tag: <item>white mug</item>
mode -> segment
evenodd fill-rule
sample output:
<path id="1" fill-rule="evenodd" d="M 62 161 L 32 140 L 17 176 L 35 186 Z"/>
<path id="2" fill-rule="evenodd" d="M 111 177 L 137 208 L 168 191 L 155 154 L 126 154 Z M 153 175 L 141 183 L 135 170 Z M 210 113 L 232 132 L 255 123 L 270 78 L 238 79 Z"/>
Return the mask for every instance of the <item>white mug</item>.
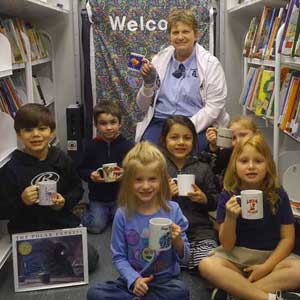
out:
<path id="1" fill-rule="evenodd" d="M 232 146 L 232 141 L 233 133 L 232 129 L 226 128 L 218 128 L 217 131 L 217 143 L 216 143 L 218 147 L 225 148 L 231 148 Z"/>
<path id="2" fill-rule="evenodd" d="M 48 206 L 53 205 L 53 201 L 52 200 L 56 197 L 57 189 L 57 185 L 56 181 L 52 180 L 47 180 L 49 181 L 41 181 L 37 183 L 38 189 L 38 195 L 39 193 L 38 200 L 38 204 L 44 206 Z"/>
<path id="3" fill-rule="evenodd" d="M 264 214 L 263 213 L 263 192 L 260 190 L 243 190 L 240 195 L 236 196 L 236 197 L 241 199 L 242 217 L 242 218 L 251 220 L 262 219 Z"/>
<path id="4" fill-rule="evenodd" d="M 149 248 L 153 250 L 162 251 L 163 251 L 167 250 L 171 248 L 171 230 L 172 220 L 171 220 L 167 218 L 151 218 L 149 221 Z"/>
<path id="5" fill-rule="evenodd" d="M 105 182 L 115 182 L 116 180 L 115 168 L 119 167 L 118 166 L 117 163 L 106 163 L 108 164 L 103 164 L 102 167 L 98 168 L 97 171 L 100 172 L 101 176 L 103 177 Z"/>
<path id="6" fill-rule="evenodd" d="M 193 174 L 178 174 L 177 177 L 172 179 L 177 183 L 179 194 L 179 196 L 187 196 L 188 193 L 194 191 L 193 188 L 192 184 L 195 184 L 195 175 Z"/>

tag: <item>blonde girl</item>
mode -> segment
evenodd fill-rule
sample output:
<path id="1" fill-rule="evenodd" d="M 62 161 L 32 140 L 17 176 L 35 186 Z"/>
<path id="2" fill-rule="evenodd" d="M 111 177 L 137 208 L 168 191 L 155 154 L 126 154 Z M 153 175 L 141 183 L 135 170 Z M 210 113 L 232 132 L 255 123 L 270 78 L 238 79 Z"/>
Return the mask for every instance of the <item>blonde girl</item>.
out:
<path id="1" fill-rule="evenodd" d="M 121 276 L 114 282 L 99 283 L 89 289 L 87 297 L 88 300 L 105 299 L 109 300 L 130 299 L 143 299 L 152 300 L 159 299 L 166 300 L 189 299 L 189 293 L 183 282 L 178 278 L 180 271 L 179 262 L 188 260 L 189 253 L 189 244 L 185 233 L 188 223 L 177 203 L 169 201 L 170 195 L 166 162 L 161 152 L 153 145 L 148 142 L 142 142 L 129 151 L 123 162 L 124 173 L 119 196 L 119 202 L 120 206 L 117 211 L 113 222 L 111 247 L 113 262 Z M 168 218 L 173 221 L 171 228 L 171 238 L 170 242 L 172 246 L 169 250 L 161 251 L 155 251 L 149 248 L 148 242 L 149 238 L 149 220 L 156 217 Z"/>
<path id="2" fill-rule="evenodd" d="M 294 221 L 287 194 L 279 185 L 275 165 L 269 147 L 261 134 L 255 134 L 248 139 L 240 141 L 234 148 L 224 179 L 224 187 L 225 191 L 221 193 L 218 200 L 217 215 L 217 221 L 220 225 L 219 236 L 221 246 L 215 249 L 214 255 L 200 262 L 199 269 L 201 274 L 219 288 L 214 290 L 212 300 L 223 299 L 228 299 L 226 293 L 233 295 L 234 299 L 261 300 L 277 300 L 300 299 L 296 293 L 276 293 L 277 290 L 286 290 L 299 288 L 299 261 L 294 259 L 293 255 L 290 255 L 294 245 Z M 247 220 L 241 218 L 241 208 L 236 196 L 243 190 L 254 189 L 263 191 L 264 211 L 262 220 Z"/>

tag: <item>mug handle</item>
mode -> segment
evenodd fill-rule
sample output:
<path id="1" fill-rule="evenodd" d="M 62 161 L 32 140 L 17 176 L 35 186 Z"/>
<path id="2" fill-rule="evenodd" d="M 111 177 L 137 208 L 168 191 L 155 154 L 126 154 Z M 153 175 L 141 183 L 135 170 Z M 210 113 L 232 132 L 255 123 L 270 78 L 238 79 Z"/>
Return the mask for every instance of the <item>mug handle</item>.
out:
<path id="1" fill-rule="evenodd" d="M 178 179 L 176 178 L 171 178 L 171 181 L 176 182 L 174 183 L 178 184 Z"/>
<path id="2" fill-rule="evenodd" d="M 101 167 L 96 170 L 99 174 L 101 177 L 101 178 L 105 179 L 104 178 L 105 175 L 102 167 Z"/>
<path id="3" fill-rule="evenodd" d="M 236 198 L 239 205 L 241 206 L 241 195 L 235 195 Z"/>

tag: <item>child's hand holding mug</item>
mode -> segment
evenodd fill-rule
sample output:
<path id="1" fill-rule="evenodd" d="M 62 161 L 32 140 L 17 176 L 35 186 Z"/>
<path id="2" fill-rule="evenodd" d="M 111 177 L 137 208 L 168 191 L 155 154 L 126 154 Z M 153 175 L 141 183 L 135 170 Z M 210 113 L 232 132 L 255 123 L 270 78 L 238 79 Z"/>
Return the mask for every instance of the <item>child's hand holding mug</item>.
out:
<path id="1" fill-rule="evenodd" d="M 101 176 L 100 172 L 97 171 L 99 170 L 97 170 L 93 171 L 90 175 L 90 177 L 92 181 L 97 183 L 102 182 L 104 182 L 104 178 Z"/>
<path id="2" fill-rule="evenodd" d="M 202 204 L 206 204 L 207 202 L 207 198 L 205 194 L 196 184 L 192 184 L 193 190 L 193 192 L 190 192 L 186 195 L 194 202 L 196 202 Z"/>
<path id="3" fill-rule="evenodd" d="M 216 152 L 218 148 L 217 145 L 217 128 L 213 127 L 208 127 L 206 131 L 206 138 L 209 144 L 209 147 L 212 152 Z"/>
<path id="4" fill-rule="evenodd" d="M 240 205 L 237 200 L 237 197 L 235 196 L 233 196 L 227 201 L 226 206 L 226 217 L 228 217 L 232 219 L 234 218 L 235 219 L 240 215 L 242 210 Z"/>
<path id="5" fill-rule="evenodd" d="M 38 188 L 36 185 L 33 185 L 26 187 L 23 192 L 22 191 L 21 198 L 22 200 L 25 205 L 30 206 L 37 203 L 38 199 Z"/>

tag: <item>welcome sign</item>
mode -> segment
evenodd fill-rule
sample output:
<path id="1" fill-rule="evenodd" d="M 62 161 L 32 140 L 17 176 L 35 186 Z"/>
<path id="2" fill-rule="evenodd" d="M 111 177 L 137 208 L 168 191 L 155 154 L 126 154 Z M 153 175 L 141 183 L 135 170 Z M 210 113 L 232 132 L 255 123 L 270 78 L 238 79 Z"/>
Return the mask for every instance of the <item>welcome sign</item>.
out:
<path id="1" fill-rule="evenodd" d="M 209 0 L 171 0 L 167 1 L 155 0 L 151 1 L 145 0 L 112 0 L 108 1 L 100 0 L 90 0 L 93 17 L 93 30 L 95 53 L 95 74 L 90 75 L 95 76 L 96 86 L 96 102 L 103 100 L 118 101 L 120 102 L 124 112 L 123 127 L 123 132 L 126 137 L 134 140 L 136 122 L 141 120 L 143 116 L 136 104 L 135 99 L 142 80 L 138 72 L 131 72 L 128 68 L 128 61 L 129 57 L 132 52 L 141 54 L 150 60 L 159 50 L 169 45 L 167 30 L 167 23 L 166 19 L 172 9 L 176 8 L 181 9 L 191 9 L 197 18 L 200 25 L 199 30 L 200 34 L 199 43 L 207 49 L 209 42 Z"/>

